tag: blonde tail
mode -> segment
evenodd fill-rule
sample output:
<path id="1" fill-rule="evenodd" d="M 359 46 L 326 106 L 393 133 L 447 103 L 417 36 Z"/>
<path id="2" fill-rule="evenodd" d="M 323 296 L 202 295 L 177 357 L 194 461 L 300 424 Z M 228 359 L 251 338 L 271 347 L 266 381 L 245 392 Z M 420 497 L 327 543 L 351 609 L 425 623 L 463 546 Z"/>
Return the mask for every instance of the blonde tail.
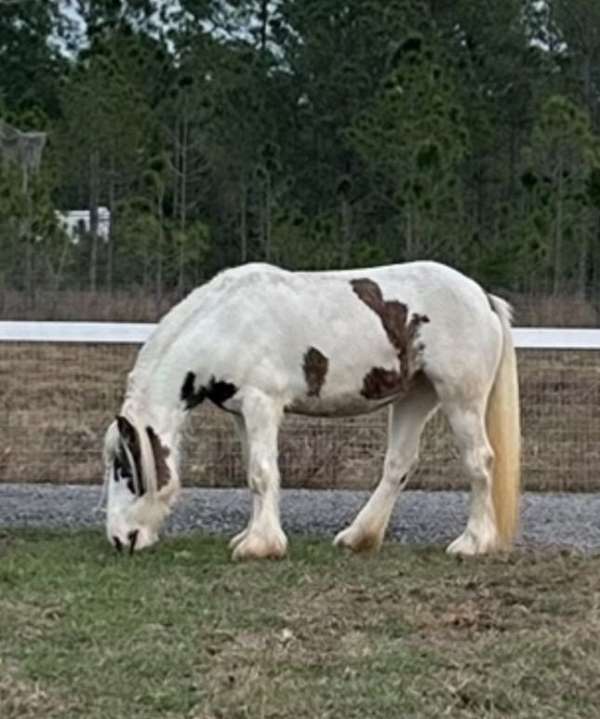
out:
<path id="1" fill-rule="evenodd" d="M 509 305 L 502 299 L 490 295 L 491 303 L 502 324 L 503 340 L 502 356 L 488 401 L 486 420 L 487 433 L 494 453 L 492 496 L 500 547 L 504 549 L 510 548 L 518 528 L 520 497 L 520 459 L 521 447 L 519 391 L 515 351 L 511 333 L 511 311 Z"/>

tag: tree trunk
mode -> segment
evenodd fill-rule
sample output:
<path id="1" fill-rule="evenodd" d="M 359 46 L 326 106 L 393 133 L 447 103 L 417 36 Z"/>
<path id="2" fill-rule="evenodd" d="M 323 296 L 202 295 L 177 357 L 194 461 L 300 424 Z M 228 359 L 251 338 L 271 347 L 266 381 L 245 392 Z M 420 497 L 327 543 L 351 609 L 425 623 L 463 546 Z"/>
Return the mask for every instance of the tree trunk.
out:
<path id="1" fill-rule="evenodd" d="M 406 261 L 412 259 L 414 248 L 414 236 L 413 217 L 412 206 L 409 204 L 406 209 L 406 225 L 405 248 L 405 255 L 402 261 Z"/>
<path id="2" fill-rule="evenodd" d="M 268 34 L 269 4 L 269 0 L 261 0 L 259 12 L 260 30 L 260 51 L 263 58 L 266 54 Z"/>
<path id="3" fill-rule="evenodd" d="M 157 311 L 160 312 L 162 303 L 163 291 L 164 240 L 164 236 L 163 219 L 164 221 L 163 211 L 164 191 L 162 187 L 158 190 L 157 201 L 157 215 L 159 224 L 158 231 L 158 241 L 157 256 L 155 296 Z"/>
<path id="4" fill-rule="evenodd" d="M 96 149 L 92 151 L 90 158 L 90 184 L 89 205 L 90 227 L 89 233 L 91 246 L 89 273 L 89 288 L 91 292 L 95 292 L 97 285 L 98 257 L 98 212 L 100 183 L 99 178 L 99 166 L 100 162 L 99 151 Z"/>
<path id="5" fill-rule="evenodd" d="M 272 191 L 271 174 L 267 170 L 265 180 L 264 203 L 263 213 L 265 258 L 268 263 L 271 259 L 272 241 Z"/>
<path id="6" fill-rule="evenodd" d="M 586 294 L 587 269 L 588 263 L 588 239 L 586 234 L 581 239 L 579 250 L 577 273 L 577 298 L 584 301 Z"/>
<path id="7" fill-rule="evenodd" d="M 562 254 L 563 234 L 562 230 L 563 212 L 563 190 L 562 163 L 559 158 L 556 175 L 558 180 L 554 242 L 554 261 L 553 284 L 553 295 L 558 295 L 561 287 L 562 273 Z"/>
<path id="8" fill-rule="evenodd" d="M 188 161 L 189 131 L 189 120 L 184 116 L 182 127 L 182 137 L 180 145 L 180 182 L 181 180 L 179 203 L 179 227 L 180 231 L 185 232 L 187 221 L 187 183 Z"/>
<path id="9" fill-rule="evenodd" d="M 180 168 L 179 210 L 179 229 L 180 235 L 179 239 L 178 268 L 178 292 L 183 293 L 185 277 L 185 257 L 187 217 L 187 183 L 188 163 L 189 131 L 189 121 L 186 115 L 182 119 L 181 134 L 181 139 L 179 144 Z"/>
<path id="10" fill-rule="evenodd" d="M 33 240 L 31 234 L 33 214 L 33 206 L 29 188 L 29 176 L 27 168 L 23 166 L 22 175 L 22 191 L 25 198 L 26 206 L 26 216 L 24 221 L 21 225 L 20 232 L 25 244 L 25 276 L 24 283 L 27 300 L 30 306 L 33 307 L 35 303 L 34 292 L 34 283 L 33 276 L 34 272 L 33 253 Z"/>
<path id="11" fill-rule="evenodd" d="M 592 71 L 593 63 L 591 55 L 589 51 L 587 51 L 583 59 L 582 68 L 582 77 L 586 107 L 590 115 L 594 127 L 596 127 L 596 122 L 595 124 L 597 103 L 594 97 L 592 75 Z"/>
<path id="12" fill-rule="evenodd" d="M 114 160 L 114 156 L 111 156 L 111 165 L 109 178 L 108 197 L 109 221 L 109 225 L 107 247 L 106 287 L 109 294 L 112 298 L 114 281 L 114 268 L 115 234 L 113 228 L 116 200 L 115 186 L 116 176 Z"/>
<path id="13" fill-rule="evenodd" d="M 247 184 L 243 170 L 240 185 L 240 259 L 242 263 L 247 262 L 248 256 L 248 238 L 247 215 Z"/>
<path id="14" fill-rule="evenodd" d="M 347 267 L 350 263 L 350 259 L 352 240 L 352 209 L 345 194 L 342 194 L 340 201 L 340 231 L 342 247 L 341 248 L 340 259 L 343 267 Z"/>

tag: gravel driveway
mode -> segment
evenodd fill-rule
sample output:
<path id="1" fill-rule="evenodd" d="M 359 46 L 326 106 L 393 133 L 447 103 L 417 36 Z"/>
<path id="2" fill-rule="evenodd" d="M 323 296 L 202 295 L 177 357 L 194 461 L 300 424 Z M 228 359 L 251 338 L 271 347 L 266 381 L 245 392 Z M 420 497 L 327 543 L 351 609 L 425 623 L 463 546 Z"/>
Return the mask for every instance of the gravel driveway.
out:
<path id="1" fill-rule="evenodd" d="M 100 487 L 17 484 L 0 484 L 0 528 L 17 527 L 97 527 L 102 530 L 103 514 L 97 508 L 100 496 Z M 518 544 L 522 546 L 557 546 L 587 551 L 600 549 L 600 494 L 526 494 L 523 503 L 521 535 Z M 462 492 L 437 492 L 407 491 L 402 496 L 392 517 L 389 533 L 396 541 L 411 544 L 446 544 L 462 532 L 466 519 L 468 495 Z M 282 490 L 282 520 L 285 531 L 292 535 L 311 535 L 331 538 L 352 520 L 370 493 L 339 490 Z M 243 528 L 247 520 L 249 508 L 248 491 L 240 489 L 184 489 L 180 500 L 167 525 L 167 533 L 201 531 L 212 534 L 229 536 Z"/>

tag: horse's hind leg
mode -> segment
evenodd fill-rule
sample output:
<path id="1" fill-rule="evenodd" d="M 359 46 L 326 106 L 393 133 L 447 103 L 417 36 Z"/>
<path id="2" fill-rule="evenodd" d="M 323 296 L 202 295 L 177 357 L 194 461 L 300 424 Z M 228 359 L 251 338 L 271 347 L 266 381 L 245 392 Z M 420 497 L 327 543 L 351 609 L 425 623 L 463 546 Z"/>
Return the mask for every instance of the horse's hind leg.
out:
<path id="1" fill-rule="evenodd" d="M 283 413 L 280 405 L 263 393 L 255 390 L 246 391 L 242 404 L 242 412 L 245 424 L 248 481 L 253 497 L 253 511 L 247 530 L 234 538 L 233 559 L 263 558 L 278 558 L 284 556 L 287 548 L 287 540 L 280 526 L 279 511 L 279 473 L 277 461 L 277 439 L 279 426 Z"/>
<path id="2" fill-rule="evenodd" d="M 477 400 L 461 401 L 454 398 L 450 401 L 442 400 L 442 405 L 457 441 L 463 462 L 471 482 L 471 501 L 470 514 L 465 532 L 449 545 L 447 551 L 453 554 L 472 555 L 484 553 L 497 549 L 498 537 L 492 498 L 493 462 L 494 455 L 487 435 L 485 423 L 486 400 L 482 398 Z"/>
<path id="3" fill-rule="evenodd" d="M 390 409 L 388 431 L 388 446 L 385 459 L 382 479 L 367 503 L 349 527 L 338 534 L 334 541 L 335 545 L 348 547 L 356 552 L 377 551 L 381 546 L 386 529 L 397 498 L 408 481 L 409 475 L 417 463 L 420 438 L 425 424 L 437 406 L 438 400 L 434 390 L 427 380 L 423 379 L 406 398 L 393 404 Z"/>

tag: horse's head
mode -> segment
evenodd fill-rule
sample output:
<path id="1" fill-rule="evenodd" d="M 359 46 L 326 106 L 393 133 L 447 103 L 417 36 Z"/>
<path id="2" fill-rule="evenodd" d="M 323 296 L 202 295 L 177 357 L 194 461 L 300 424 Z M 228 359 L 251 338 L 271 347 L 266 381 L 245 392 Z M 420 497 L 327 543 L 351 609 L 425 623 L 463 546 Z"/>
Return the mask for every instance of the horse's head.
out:
<path id="1" fill-rule="evenodd" d="M 109 541 L 118 551 L 127 550 L 131 553 L 154 544 L 158 539 L 159 530 L 168 514 L 176 497 L 179 485 L 173 458 L 151 426 L 143 427 L 131 417 L 118 416 L 106 433 L 104 449 L 105 483 L 107 490 L 107 507 L 106 530 Z"/>

